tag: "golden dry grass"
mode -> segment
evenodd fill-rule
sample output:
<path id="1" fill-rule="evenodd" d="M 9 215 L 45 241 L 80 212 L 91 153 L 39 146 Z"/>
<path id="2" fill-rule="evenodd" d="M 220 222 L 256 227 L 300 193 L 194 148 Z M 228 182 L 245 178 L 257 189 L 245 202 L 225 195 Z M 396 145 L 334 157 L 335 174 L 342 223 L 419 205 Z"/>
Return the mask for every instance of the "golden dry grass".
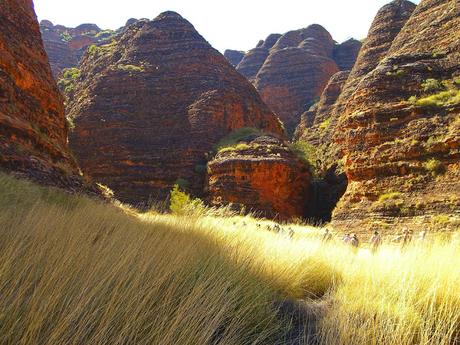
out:
<path id="1" fill-rule="evenodd" d="M 317 325 L 316 341 L 322 344 L 458 344 L 460 340 L 460 242 L 431 241 L 429 245 L 414 244 L 402 250 L 395 245 L 385 245 L 375 255 L 363 248 L 357 253 L 335 241 L 323 245 L 318 229 L 293 224 L 294 238 L 264 230 L 268 223 L 241 216 L 221 217 L 212 212 L 179 216 L 150 213 L 141 214 L 111 205 L 106 205 L 81 197 L 72 196 L 0 175 L 0 344 L 303 344 L 286 336 L 290 324 L 277 313 L 274 302 L 290 298 L 324 306 Z"/>

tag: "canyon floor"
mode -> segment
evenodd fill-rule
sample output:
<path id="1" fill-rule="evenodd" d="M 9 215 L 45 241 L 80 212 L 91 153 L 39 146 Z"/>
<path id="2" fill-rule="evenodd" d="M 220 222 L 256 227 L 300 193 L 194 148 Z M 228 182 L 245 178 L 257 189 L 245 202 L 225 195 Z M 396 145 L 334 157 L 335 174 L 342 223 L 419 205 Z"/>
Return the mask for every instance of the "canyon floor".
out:
<path id="1" fill-rule="evenodd" d="M 300 224 L 281 224 L 234 214 L 222 209 L 206 209 L 195 203 L 184 203 L 188 207 L 174 208 L 175 214 L 162 214 L 153 210 L 143 213 L 118 203 L 106 203 L 25 182 L 2 174 L 0 178 L 0 226 L 2 233 L 0 240 L 0 344 L 341 344 L 458 344 L 460 340 L 460 271 L 452 268 L 460 266 L 460 233 L 432 234 L 422 242 L 415 240 L 406 247 L 387 241 L 373 254 L 363 240 L 359 250 L 343 245 L 338 233 L 327 244 L 322 241 L 323 229 Z"/>

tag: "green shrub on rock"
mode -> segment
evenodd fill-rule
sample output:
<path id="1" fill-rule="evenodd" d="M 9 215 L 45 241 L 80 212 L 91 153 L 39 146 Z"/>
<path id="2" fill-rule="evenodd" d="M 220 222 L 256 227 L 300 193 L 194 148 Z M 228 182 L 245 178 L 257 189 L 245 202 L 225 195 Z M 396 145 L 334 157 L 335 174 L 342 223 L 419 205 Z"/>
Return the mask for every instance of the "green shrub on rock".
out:
<path id="1" fill-rule="evenodd" d="M 424 164 L 425 169 L 433 175 L 439 175 L 445 172 L 445 168 L 444 164 L 440 161 L 436 159 L 433 158 L 429 160 Z"/>
<path id="2" fill-rule="evenodd" d="M 297 141 L 289 145 L 290 150 L 306 165 L 307 165 L 313 175 L 316 175 L 319 167 L 317 163 L 318 159 L 317 153 L 315 147 L 309 143 L 304 141 Z"/>
<path id="3" fill-rule="evenodd" d="M 443 87 L 442 83 L 435 79 L 427 79 L 422 83 L 422 87 L 425 92 L 429 92 L 438 91 L 442 89 L 443 89 Z"/>
<path id="4" fill-rule="evenodd" d="M 262 131 L 256 128 L 250 127 L 243 127 L 232 132 L 218 142 L 215 146 L 216 151 L 220 151 L 226 148 L 230 148 L 235 146 L 242 142 L 251 140 L 261 135 L 264 135 Z"/>

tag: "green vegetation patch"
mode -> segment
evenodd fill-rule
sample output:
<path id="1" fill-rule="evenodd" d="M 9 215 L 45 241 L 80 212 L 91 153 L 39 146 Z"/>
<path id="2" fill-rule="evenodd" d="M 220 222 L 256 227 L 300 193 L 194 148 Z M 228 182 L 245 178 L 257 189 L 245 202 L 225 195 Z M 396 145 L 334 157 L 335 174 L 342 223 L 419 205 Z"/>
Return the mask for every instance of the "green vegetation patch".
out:
<path id="1" fill-rule="evenodd" d="M 401 198 L 402 197 L 402 193 L 398 192 L 389 192 L 379 196 L 378 202 L 382 203 L 386 202 L 390 200 L 396 200 Z"/>
<path id="2" fill-rule="evenodd" d="M 437 215 L 432 217 L 432 222 L 433 224 L 442 225 L 446 225 L 450 223 L 451 221 L 450 216 L 448 215 Z"/>
<path id="3" fill-rule="evenodd" d="M 81 73 L 79 69 L 77 68 L 67 68 L 69 69 L 64 69 L 63 72 L 61 79 L 58 81 L 58 85 L 61 90 L 66 94 L 68 94 L 72 93 L 75 89 L 77 79 L 80 77 Z"/>
<path id="4" fill-rule="evenodd" d="M 99 38 L 106 39 L 112 37 L 115 33 L 115 31 L 111 30 L 105 30 L 98 32 L 95 36 L 95 38 Z"/>
<path id="5" fill-rule="evenodd" d="M 327 119 L 320 124 L 319 128 L 322 130 L 324 130 L 328 128 L 331 122 L 331 119 L 329 118 Z"/>
<path id="6" fill-rule="evenodd" d="M 68 68 L 63 71 L 63 77 L 67 79 L 76 79 L 81 76 L 81 71 L 77 68 Z"/>
<path id="7" fill-rule="evenodd" d="M 97 55 L 98 51 L 99 53 L 99 48 L 94 44 L 90 45 L 87 49 L 88 54 L 90 54 L 92 56 Z"/>
<path id="8" fill-rule="evenodd" d="M 204 203 L 198 198 L 193 198 L 188 194 L 184 192 L 179 184 L 175 184 L 173 188 L 170 193 L 170 210 L 172 214 L 181 215 L 188 214 L 192 215 L 193 214 L 199 214 L 201 210 L 203 213 L 205 209 Z"/>
<path id="9" fill-rule="evenodd" d="M 422 83 L 422 87 L 425 92 L 432 92 L 441 90 L 444 88 L 443 84 L 439 81 L 435 79 L 433 79 L 429 78 L 431 79 L 427 79 Z"/>
<path id="10" fill-rule="evenodd" d="M 219 150 L 219 153 L 242 151 L 250 148 L 252 147 L 248 144 L 244 143 L 240 143 L 232 146 L 226 147 L 225 147 Z M 256 146 L 255 144 L 254 149 Z"/>
<path id="11" fill-rule="evenodd" d="M 68 31 L 64 31 L 66 32 L 61 33 L 61 35 L 60 35 L 62 39 L 63 40 L 67 42 L 69 42 L 73 38 Z"/>
<path id="12" fill-rule="evenodd" d="M 220 152 L 224 149 L 228 149 L 234 147 L 235 149 L 237 145 L 243 142 L 252 140 L 255 138 L 264 134 L 261 130 L 253 127 L 245 127 L 236 130 L 232 132 L 218 142 L 214 147 L 216 151 Z M 242 148 L 240 145 L 240 149 Z"/>
<path id="13" fill-rule="evenodd" d="M 145 68 L 141 66 L 134 65 L 128 64 L 120 64 L 116 67 L 120 70 L 131 72 L 141 72 L 145 71 Z"/>
<path id="14" fill-rule="evenodd" d="M 446 169 L 443 163 L 440 161 L 434 158 L 431 159 L 424 163 L 424 168 L 433 175 L 436 176 L 444 173 Z"/>
<path id="15" fill-rule="evenodd" d="M 399 67 L 395 65 L 394 67 L 393 65 L 393 70 L 386 73 L 387 76 L 393 76 L 400 77 L 404 75 L 405 75 L 405 71 L 401 69 L 397 68 Z"/>
<path id="16" fill-rule="evenodd" d="M 296 141 L 289 145 L 290 150 L 308 167 L 313 175 L 317 174 L 319 168 L 317 165 L 318 158 L 317 151 L 315 147 L 309 143 L 304 141 Z"/>
<path id="17" fill-rule="evenodd" d="M 423 107 L 439 107 L 460 104 L 460 92 L 459 85 L 456 80 L 449 80 L 439 81 L 435 79 L 428 79 L 423 82 L 421 86 L 425 94 L 419 97 L 415 96 L 411 96 L 408 100 L 411 104 Z"/>
<path id="18" fill-rule="evenodd" d="M 87 49 L 88 54 L 91 56 L 96 56 L 101 55 L 110 54 L 114 52 L 118 42 L 114 39 L 111 40 L 111 41 L 105 44 L 99 46 L 94 44 L 89 46 Z"/>
<path id="19" fill-rule="evenodd" d="M 460 90 L 446 90 L 448 91 L 443 91 L 433 95 L 426 97 L 417 100 L 416 104 L 420 106 L 435 106 L 454 105 L 460 103 Z"/>

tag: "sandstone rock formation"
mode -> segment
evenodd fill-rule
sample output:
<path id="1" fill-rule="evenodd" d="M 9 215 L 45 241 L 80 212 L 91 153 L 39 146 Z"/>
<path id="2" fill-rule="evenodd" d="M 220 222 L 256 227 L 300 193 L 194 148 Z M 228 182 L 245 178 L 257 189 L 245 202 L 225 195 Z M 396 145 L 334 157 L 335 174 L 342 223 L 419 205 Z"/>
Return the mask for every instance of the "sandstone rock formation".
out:
<path id="1" fill-rule="evenodd" d="M 306 218 L 313 220 L 326 222 L 331 220 L 332 213 L 337 203 L 345 192 L 347 185 L 347 179 L 340 161 L 337 157 L 340 157 L 339 147 L 334 141 L 334 136 L 335 132 L 330 129 L 335 128 L 337 118 L 332 116 L 335 103 L 340 95 L 349 75 L 349 71 L 343 71 L 335 74 L 330 80 L 318 102 L 302 115 L 301 122 L 296 131 L 295 140 L 309 143 L 314 148 L 316 161 L 317 178 L 312 183 L 311 202 L 306 212 Z"/>
<path id="2" fill-rule="evenodd" d="M 347 103 L 361 81 L 366 76 L 367 72 L 375 68 L 389 50 L 394 39 L 407 21 L 416 6 L 408 1 L 395 1 L 383 7 L 377 14 L 355 64 L 351 72 L 347 71 L 339 72 L 332 77 L 325 89 L 318 103 L 302 115 L 301 121 L 295 133 L 295 140 L 308 142 L 316 148 L 317 166 L 318 174 L 320 178 L 315 180 L 312 187 L 312 198 L 316 200 L 310 209 L 308 216 L 326 221 L 330 219 L 331 213 L 337 203 L 344 193 L 347 186 L 347 179 L 344 173 L 343 160 L 343 149 L 335 138 L 342 132 L 342 127 L 338 125 L 340 118 L 343 114 Z M 339 53 L 341 46 L 354 46 L 354 41 L 347 41 L 340 45 L 335 47 L 334 54 L 338 63 L 346 61 L 343 54 Z"/>
<path id="3" fill-rule="evenodd" d="M 88 47 L 94 44 L 101 44 L 112 38 L 118 32 L 110 30 L 102 31 L 96 24 L 82 24 L 75 28 L 68 28 L 61 25 L 53 25 L 53 23 L 47 20 L 40 21 L 40 29 L 46 51 L 48 55 L 54 77 L 58 78 L 63 69 L 77 66 L 82 56 L 86 51 Z"/>
<path id="4" fill-rule="evenodd" d="M 53 79 L 47 58 L 40 35 L 39 26 L 34 12 L 32 0 L 2 0 L 0 4 L 0 168 L 18 176 L 30 178 L 43 184 L 60 186 L 73 190 L 78 190 L 82 186 L 77 166 L 69 152 L 67 142 L 67 129 L 64 114 L 63 100 Z"/>
<path id="5" fill-rule="evenodd" d="M 341 115 L 336 136 L 345 153 L 345 168 L 349 182 L 347 191 L 334 212 L 335 227 L 362 226 L 378 222 L 380 227 L 391 227 L 395 222 L 426 231 L 431 226 L 445 229 L 458 227 L 460 208 L 460 121 L 460 11 L 455 1 L 443 0 L 422 0 L 405 24 L 405 20 L 414 6 L 406 1 L 397 0 L 388 5 L 380 12 L 376 20 L 382 24 L 372 29 L 354 70 L 350 76 L 363 76 L 356 85 Z M 399 21 L 403 27 L 398 34 L 397 25 Z M 374 49 L 364 49 L 369 46 L 373 41 Z M 395 26 L 387 26 L 392 20 Z"/>
<path id="6" fill-rule="evenodd" d="M 237 70 L 249 80 L 253 82 L 258 72 L 263 65 L 269 54 L 269 50 L 274 46 L 277 41 L 282 35 L 278 34 L 270 34 L 265 41 L 260 41 L 255 48 L 246 53 L 245 55 L 238 65 Z"/>
<path id="7" fill-rule="evenodd" d="M 232 204 L 254 212 L 260 216 L 284 220 L 303 217 L 308 199 L 311 176 L 307 168 L 289 149 L 283 142 L 276 138 L 269 136 L 262 136 L 248 142 L 222 150 L 208 165 L 210 204 L 217 206 Z"/>
<path id="8" fill-rule="evenodd" d="M 224 53 L 224 57 L 234 66 L 236 67 L 241 61 L 243 58 L 245 54 L 245 52 L 241 51 L 227 49 Z"/>
<path id="9" fill-rule="evenodd" d="M 320 96 L 330 77 L 342 68 L 346 69 L 352 66 L 359 50 L 361 43 L 355 40 L 350 40 L 340 45 L 336 45 L 331 36 L 322 26 L 314 24 L 306 28 L 289 32 L 283 35 L 271 35 L 254 49 L 249 51 L 237 67 L 238 71 L 252 81 L 260 93 L 263 99 L 280 118 L 283 122 L 289 134 L 292 135 L 300 120 L 301 114 L 311 106 Z"/>
<path id="10" fill-rule="evenodd" d="M 268 49 L 261 47 L 256 47 L 248 52 L 237 66 L 237 69 L 239 73 L 246 77 L 249 81 L 253 82 L 258 72 L 263 65 L 269 54 Z"/>
<path id="11" fill-rule="evenodd" d="M 350 39 L 335 46 L 333 53 L 333 58 L 336 62 L 338 66 L 341 71 L 351 70 L 353 67 L 356 61 L 361 48 L 362 44 L 361 42 L 355 39 Z"/>
<path id="12" fill-rule="evenodd" d="M 112 189 L 121 200 L 131 202 L 148 202 L 149 198 L 164 198 L 178 179 L 189 182 L 189 191 L 198 196 L 203 189 L 207 159 L 207 154 L 219 140 L 233 130 L 243 127 L 254 127 L 282 136 L 283 132 L 278 119 L 263 102 L 252 85 L 231 66 L 221 54 L 212 48 L 190 23 L 174 12 L 165 12 L 152 21 L 140 21 L 132 25 L 117 39 L 90 52 L 83 58 L 74 96 L 68 107 L 68 114 L 75 124 L 75 128 L 70 137 L 70 143 L 83 170 Z"/>
<path id="13" fill-rule="evenodd" d="M 317 147 L 317 154 L 323 164 L 322 169 L 326 170 L 338 163 L 343 157 L 341 148 L 334 139 L 336 132 L 340 133 L 342 129 L 337 127 L 340 116 L 344 113 L 345 106 L 364 77 L 378 65 L 390 48 L 393 41 L 401 29 L 410 17 L 415 8 L 414 4 L 408 1 L 395 1 L 384 6 L 377 14 L 372 24 L 367 37 L 351 72 L 341 72 L 332 77 L 319 102 L 311 109 L 302 115 L 302 120 L 296 131 L 295 139 L 309 142 Z M 352 44 L 347 41 L 343 45 Z"/>

